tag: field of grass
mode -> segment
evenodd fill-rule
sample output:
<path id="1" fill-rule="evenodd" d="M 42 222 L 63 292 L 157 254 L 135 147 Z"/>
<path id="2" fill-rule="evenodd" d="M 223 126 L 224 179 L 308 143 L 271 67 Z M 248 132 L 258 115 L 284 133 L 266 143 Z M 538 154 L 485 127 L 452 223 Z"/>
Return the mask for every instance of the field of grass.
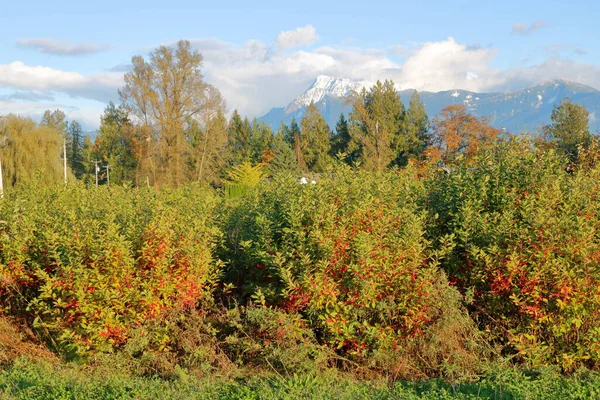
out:
<path id="1" fill-rule="evenodd" d="M 580 373 L 567 378 L 547 368 L 535 372 L 523 373 L 516 369 L 505 369 L 500 373 L 493 373 L 475 383 L 449 383 L 438 379 L 421 382 L 398 382 L 391 384 L 380 381 L 359 381 L 337 375 L 283 377 L 279 376 L 260 376 L 235 380 L 199 380 L 181 369 L 170 379 L 135 377 L 108 371 L 104 369 L 98 370 L 75 366 L 38 364 L 19 359 L 12 367 L 0 371 L 0 398 L 13 399 L 316 399 L 517 399 L 600 399 L 600 375 L 592 373 Z"/>

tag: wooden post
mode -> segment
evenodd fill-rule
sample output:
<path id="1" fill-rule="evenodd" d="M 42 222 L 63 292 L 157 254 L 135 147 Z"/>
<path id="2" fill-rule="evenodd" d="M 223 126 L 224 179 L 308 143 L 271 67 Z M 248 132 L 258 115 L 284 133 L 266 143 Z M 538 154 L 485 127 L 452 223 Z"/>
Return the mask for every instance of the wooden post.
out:
<path id="1" fill-rule="evenodd" d="M 67 162 L 66 143 L 66 137 L 64 140 L 63 152 L 64 152 L 64 174 L 64 182 L 66 186 L 67 184 Z"/>
<path id="2" fill-rule="evenodd" d="M 0 159 L 0 198 L 3 198 L 4 196 L 3 184 L 2 167 L 2 163 Z"/>

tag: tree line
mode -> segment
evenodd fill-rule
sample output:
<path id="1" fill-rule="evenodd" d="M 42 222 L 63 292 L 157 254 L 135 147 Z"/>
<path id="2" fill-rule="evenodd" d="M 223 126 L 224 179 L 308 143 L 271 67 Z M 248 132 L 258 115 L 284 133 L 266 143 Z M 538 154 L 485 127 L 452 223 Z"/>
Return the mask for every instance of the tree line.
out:
<path id="1" fill-rule="evenodd" d="M 63 159 L 68 161 L 68 178 L 92 182 L 98 173 L 100 183 L 123 184 L 178 187 L 193 182 L 221 186 L 242 166 L 245 170 L 260 169 L 269 175 L 285 171 L 293 173 L 324 173 L 337 162 L 372 171 L 405 166 L 410 160 L 445 165 L 459 158 L 469 159 L 489 148 L 504 136 L 501 131 L 491 126 L 488 119 L 469 115 L 463 105 L 449 105 L 430 121 L 416 90 L 406 109 L 392 81 L 378 82 L 370 88 L 352 93 L 347 100 L 353 109 L 347 117 L 342 113 L 333 129 L 328 125 L 315 104 L 311 102 L 300 121 L 293 120 L 274 131 L 263 122 L 242 117 L 236 109 L 227 119 L 225 101 L 217 88 L 205 82 L 201 72 L 202 56 L 185 40 L 173 46 L 161 46 L 146 57 L 136 56 L 132 58 L 133 69 L 124 76 L 125 84 L 119 92 L 121 104 L 109 103 L 101 118 L 101 125 L 94 140 L 84 135 L 78 121 L 68 122 L 61 110 L 46 111 L 39 124 L 30 119 L 11 115 L 0 119 L 0 154 L 6 187 L 36 177 L 45 182 L 57 181 L 63 177 Z M 540 129 L 539 140 L 556 147 L 574 161 L 579 148 L 589 146 L 592 142 L 587 109 L 566 99 L 553 111 L 551 124 Z"/>

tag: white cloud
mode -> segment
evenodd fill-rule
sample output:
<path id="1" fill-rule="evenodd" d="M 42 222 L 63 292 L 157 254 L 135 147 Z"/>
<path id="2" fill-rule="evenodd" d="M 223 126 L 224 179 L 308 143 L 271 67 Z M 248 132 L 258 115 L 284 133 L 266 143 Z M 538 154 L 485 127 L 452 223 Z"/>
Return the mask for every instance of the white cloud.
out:
<path id="1" fill-rule="evenodd" d="M 68 120 L 76 120 L 83 126 L 84 130 L 93 130 L 97 129 L 100 123 L 100 117 L 104 108 L 101 104 L 97 107 L 76 107 L 66 104 L 58 102 L 19 101 L 6 101 L 0 98 L 0 110 L 2 110 L 2 115 L 13 114 L 27 116 L 36 120 L 41 118 L 45 110 L 51 110 L 60 109 L 64 111 Z"/>
<path id="2" fill-rule="evenodd" d="M 543 28 L 548 26 L 547 21 L 543 20 L 538 20 L 529 25 L 521 23 L 517 23 L 513 24 L 512 31 L 513 34 L 523 35 L 521 36 L 527 35 L 535 31 Z"/>
<path id="3" fill-rule="evenodd" d="M 107 72 L 86 75 L 74 72 L 59 70 L 44 66 L 30 66 L 18 61 L 7 64 L 0 64 L 0 87 L 28 90 L 41 90 L 62 92 L 72 97 L 80 97 L 105 102 L 116 99 L 117 89 L 123 84 L 123 75 L 119 73 Z"/>
<path id="4" fill-rule="evenodd" d="M 452 38 L 435 42 L 409 45 L 412 49 L 403 62 L 390 59 L 390 49 L 372 49 L 349 46 L 323 46 L 312 49 L 293 49 L 283 52 L 277 44 L 269 45 L 257 40 L 250 40 L 243 44 L 236 44 L 208 38 L 191 40 L 193 46 L 203 54 L 204 60 L 203 72 L 208 82 L 216 86 L 227 100 L 229 111 L 237 108 L 241 114 L 251 117 L 264 115 L 271 107 L 283 107 L 304 91 L 319 74 L 360 81 L 368 85 L 379 79 L 392 79 L 399 89 L 412 89 L 435 91 L 457 89 L 464 89 L 478 92 L 515 90 L 550 79 L 563 78 L 600 88 L 600 65 L 580 63 L 557 56 L 535 65 L 505 69 L 494 68 L 493 63 L 498 54 L 498 49 L 460 43 Z M 52 95 L 62 96 L 61 102 L 68 103 L 64 95 L 99 101 L 98 114 L 92 117 L 94 107 L 79 112 L 89 121 L 98 120 L 104 103 L 118 100 L 117 89 L 123 85 L 123 71 L 125 66 L 94 74 L 84 74 L 41 66 L 32 66 L 16 61 L 9 64 L 0 64 L 0 87 L 24 92 L 19 99 L 4 97 L 0 108 L 1 112 L 17 107 L 22 110 L 31 106 L 32 110 L 47 109 Z M 34 93 L 39 97 L 35 102 L 23 94 L 27 91 Z M 78 99 L 71 104 L 80 104 Z M 46 100 L 39 96 L 50 96 Z"/>
<path id="5" fill-rule="evenodd" d="M 34 38 L 30 39 L 19 39 L 16 43 L 21 47 L 33 49 L 42 53 L 63 56 L 81 56 L 101 52 L 106 50 L 111 46 L 105 45 L 97 45 L 86 43 L 74 44 L 70 44 L 52 39 L 44 38 Z"/>
<path id="6" fill-rule="evenodd" d="M 316 29 L 311 25 L 307 25 L 303 27 L 299 27 L 295 30 L 291 31 L 286 31 L 282 32 L 277 36 L 275 41 L 278 48 L 283 50 L 295 47 L 308 45 L 312 44 L 318 40 L 318 37 L 316 33 Z"/>

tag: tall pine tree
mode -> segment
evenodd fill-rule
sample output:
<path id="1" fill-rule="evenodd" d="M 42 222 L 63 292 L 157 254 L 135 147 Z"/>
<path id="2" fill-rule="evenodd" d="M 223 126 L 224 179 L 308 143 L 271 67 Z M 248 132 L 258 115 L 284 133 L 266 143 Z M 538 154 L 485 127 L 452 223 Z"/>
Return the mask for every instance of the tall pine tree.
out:
<path id="1" fill-rule="evenodd" d="M 247 118 L 242 119 L 236 108 L 233 113 L 229 122 L 227 130 L 227 134 L 229 142 L 228 145 L 230 153 L 232 166 L 250 160 L 251 152 L 251 140 L 252 128 L 250 123 Z"/>
<path id="2" fill-rule="evenodd" d="M 330 161 L 329 157 L 330 145 L 330 129 L 325 120 L 314 103 L 312 102 L 307 108 L 304 116 L 301 121 L 301 141 L 300 145 L 302 154 L 309 170 L 313 172 L 325 172 Z"/>

